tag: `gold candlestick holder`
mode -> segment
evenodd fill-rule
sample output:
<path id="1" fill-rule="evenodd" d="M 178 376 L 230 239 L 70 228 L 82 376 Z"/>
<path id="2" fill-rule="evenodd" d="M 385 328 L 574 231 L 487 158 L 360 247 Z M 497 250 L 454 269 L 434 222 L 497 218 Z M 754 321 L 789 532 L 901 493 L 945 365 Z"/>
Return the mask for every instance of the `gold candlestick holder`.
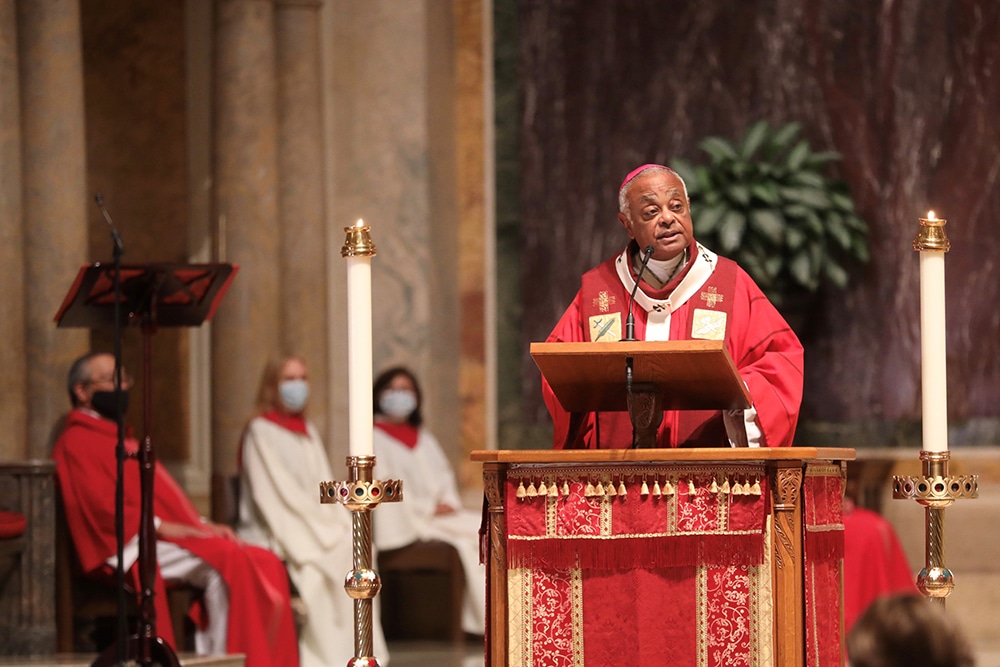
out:
<path id="1" fill-rule="evenodd" d="M 973 499 L 978 497 L 978 475 L 949 475 L 950 452 L 920 451 L 923 476 L 893 476 L 893 499 L 913 499 L 925 507 L 925 566 L 917 576 L 917 585 L 922 594 L 943 604 L 945 599 L 954 588 L 954 576 L 944 563 L 944 510 L 958 499 Z"/>
<path id="2" fill-rule="evenodd" d="M 352 544 L 353 568 L 345 577 L 345 590 L 354 602 L 354 643 L 355 657 L 349 661 L 348 667 L 379 667 L 379 663 L 373 655 L 373 625 L 372 608 L 374 599 L 381 590 L 381 582 L 377 572 L 372 569 L 372 519 L 371 512 L 384 502 L 398 502 L 402 500 L 402 482 L 398 480 L 377 480 L 372 476 L 376 461 L 375 456 L 347 456 L 348 481 L 320 482 L 320 503 L 325 504 L 342 504 L 352 513 Z"/>

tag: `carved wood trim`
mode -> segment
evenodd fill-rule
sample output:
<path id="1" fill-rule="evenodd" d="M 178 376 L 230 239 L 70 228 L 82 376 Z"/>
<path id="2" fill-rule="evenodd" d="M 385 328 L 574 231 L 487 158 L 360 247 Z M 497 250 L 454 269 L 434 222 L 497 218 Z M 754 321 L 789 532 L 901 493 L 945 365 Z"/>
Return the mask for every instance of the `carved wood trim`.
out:
<path id="1" fill-rule="evenodd" d="M 507 664 L 508 654 L 508 611 L 507 604 L 508 594 L 506 540 L 506 520 L 504 502 L 504 490 L 507 468 L 506 464 L 486 462 L 483 466 L 484 493 L 486 498 L 488 514 L 488 544 L 487 565 L 489 576 L 489 582 L 487 594 L 490 611 L 487 621 L 488 646 L 486 667 L 502 667 Z"/>

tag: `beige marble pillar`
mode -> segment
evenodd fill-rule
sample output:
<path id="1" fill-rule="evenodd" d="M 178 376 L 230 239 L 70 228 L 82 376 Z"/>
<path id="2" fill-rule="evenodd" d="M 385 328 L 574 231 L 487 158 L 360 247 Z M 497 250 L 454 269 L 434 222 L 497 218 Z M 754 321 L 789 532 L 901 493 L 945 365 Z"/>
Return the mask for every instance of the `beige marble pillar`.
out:
<path id="1" fill-rule="evenodd" d="M 23 168 L 24 259 L 28 430 L 27 455 L 38 457 L 48 457 L 51 432 L 58 418 L 68 409 L 65 375 L 72 360 L 88 348 L 88 331 L 81 329 L 57 329 L 53 319 L 77 272 L 87 259 L 86 207 L 90 200 L 86 191 L 84 115 L 80 18 L 78 0 L 23 0 L 17 3 Z"/>
<path id="2" fill-rule="evenodd" d="M 310 417 L 322 435 L 327 438 L 328 365 L 327 342 L 327 277 L 322 110 L 322 92 L 319 13 L 322 3 L 318 0 L 277 0 L 275 13 L 277 67 L 279 198 L 279 217 L 281 228 L 281 272 L 282 342 L 285 350 L 303 357 L 308 364 L 311 383 Z"/>
<path id="3" fill-rule="evenodd" d="M 462 412 L 462 465 L 459 471 L 464 486 L 473 487 L 481 484 L 481 466 L 467 459 L 472 450 L 496 448 L 495 291 L 495 237 L 493 184 L 492 61 L 491 3 L 486 0 L 454 0 L 456 84 L 455 112 L 459 287 L 462 310 L 460 385 Z"/>
<path id="4" fill-rule="evenodd" d="M 0 0 L 0 263 L 5 277 L 0 298 L 0 338 L 4 343 L 0 348 L 0 366 L 3 370 L 4 380 L 0 385 L 0 453 L 0 461 L 18 460 L 26 454 L 27 432 L 27 395 L 26 386 L 23 254 L 20 124 L 16 16 L 14 0 Z"/>
<path id="5" fill-rule="evenodd" d="M 274 17 L 272 0 L 216 0 L 215 8 L 214 93 L 214 221 L 217 226 L 219 258 L 240 266 L 212 324 L 213 473 L 235 474 L 240 433 L 252 411 L 259 375 L 267 359 L 278 352 L 280 345 L 280 248 L 276 138 Z"/>

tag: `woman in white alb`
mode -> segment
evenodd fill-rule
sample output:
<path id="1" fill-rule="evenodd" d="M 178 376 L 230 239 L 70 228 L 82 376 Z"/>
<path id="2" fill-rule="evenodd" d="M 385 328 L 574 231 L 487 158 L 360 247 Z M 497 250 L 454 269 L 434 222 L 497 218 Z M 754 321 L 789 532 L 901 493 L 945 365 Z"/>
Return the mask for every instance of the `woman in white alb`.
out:
<path id="1" fill-rule="evenodd" d="M 463 509 L 451 466 L 435 437 L 422 426 L 420 387 L 413 373 L 401 366 L 385 370 L 375 381 L 373 394 L 375 417 L 374 442 L 377 476 L 381 479 L 398 479 L 403 481 L 403 502 L 381 504 L 373 520 L 375 546 L 380 550 L 397 549 L 420 540 L 441 540 L 454 546 L 460 555 L 466 577 L 466 590 L 462 621 L 463 631 L 482 636 L 485 625 L 485 567 L 479 563 L 479 528 L 481 517 L 479 513 Z"/>
<path id="2" fill-rule="evenodd" d="M 351 516 L 344 507 L 319 503 L 319 483 L 335 479 L 323 443 L 314 426 L 304 417 L 310 388 L 305 363 L 296 356 L 269 362 L 263 373 L 257 399 L 257 416 L 250 421 L 244 433 L 241 454 L 241 483 L 238 534 L 248 542 L 269 548 L 286 562 L 290 577 L 306 607 L 307 619 L 299 638 L 301 667 L 337 666 L 347 664 L 354 656 L 353 602 L 343 589 L 344 577 L 352 568 Z M 388 655 L 377 610 L 373 626 L 374 650 L 382 665 L 388 664 Z"/>

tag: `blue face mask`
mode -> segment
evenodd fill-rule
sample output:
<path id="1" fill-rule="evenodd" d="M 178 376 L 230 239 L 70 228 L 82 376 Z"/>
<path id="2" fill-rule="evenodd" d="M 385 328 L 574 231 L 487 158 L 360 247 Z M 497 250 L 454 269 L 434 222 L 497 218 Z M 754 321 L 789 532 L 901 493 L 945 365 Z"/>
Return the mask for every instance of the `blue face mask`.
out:
<path id="1" fill-rule="evenodd" d="M 279 383 L 279 394 L 282 405 L 291 413 L 299 413 L 304 409 L 309 397 L 309 383 L 305 380 L 286 380 Z"/>
<path id="2" fill-rule="evenodd" d="M 417 407 L 417 400 L 416 396 L 412 391 L 406 390 L 387 390 L 379 397 L 379 406 L 383 413 L 392 418 L 399 421 L 406 420 Z"/>

